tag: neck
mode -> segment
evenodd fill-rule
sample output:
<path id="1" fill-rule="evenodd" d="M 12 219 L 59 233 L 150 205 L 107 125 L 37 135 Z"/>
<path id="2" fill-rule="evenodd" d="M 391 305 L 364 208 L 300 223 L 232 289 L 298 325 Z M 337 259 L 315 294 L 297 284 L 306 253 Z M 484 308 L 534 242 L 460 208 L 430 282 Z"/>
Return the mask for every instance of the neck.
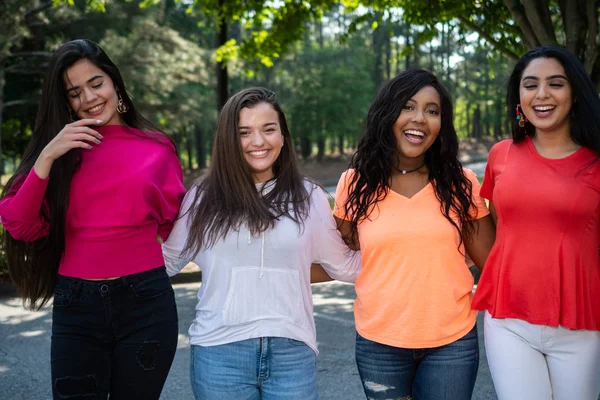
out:
<path id="1" fill-rule="evenodd" d="M 570 124 L 565 126 L 551 131 L 545 131 L 536 129 L 535 134 L 532 140 L 538 149 L 551 150 L 571 149 L 575 144 L 570 134 Z"/>
<path id="2" fill-rule="evenodd" d="M 425 165 L 425 157 L 424 155 L 422 156 L 417 158 L 405 159 L 398 159 L 396 165 L 396 169 L 401 171 L 403 170 L 408 171 L 417 169 Z"/>

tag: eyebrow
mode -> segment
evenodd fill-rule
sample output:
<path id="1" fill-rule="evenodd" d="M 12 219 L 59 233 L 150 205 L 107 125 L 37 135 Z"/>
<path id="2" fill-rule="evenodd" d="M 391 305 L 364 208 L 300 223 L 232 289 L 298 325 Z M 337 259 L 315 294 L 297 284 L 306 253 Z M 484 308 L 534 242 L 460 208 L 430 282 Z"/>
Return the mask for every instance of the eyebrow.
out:
<path id="1" fill-rule="evenodd" d="M 441 106 L 436 102 L 429 102 L 424 105 L 426 106 L 435 106 L 439 108 L 441 108 Z M 407 103 L 410 102 L 412 102 L 418 104 L 418 102 L 411 98 L 411 99 L 408 100 Z"/>
<path id="2" fill-rule="evenodd" d="M 565 77 L 566 76 L 559 74 L 555 74 L 557 75 L 552 75 L 548 77 L 546 77 L 546 80 L 559 79 L 569 80 Z M 526 76 L 522 78 L 522 81 L 527 80 L 539 80 L 539 78 L 535 76 Z"/>
<path id="3" fill-rule="evenodd" d="M 95 80 L 99 78 L 103 78 L 105 76 L 101 75 L 96 75 L 89 79 L 88 79 L 86 83 L 90 83 Z M 79 86 L 75 86 L 70 88 L 67 90 L 67 93 L 72 91 L 75 90 L 79 89 Z"/>
<path id="4" fill-rule="evenodd" d="M 270 122 L 265 124 L 264 123 L 263 128 L 268 126 L 275 125 L 276 127 L 277 123 L 274 122 Z M 239 126 L 238 129 L 248 129 L 251 127 L 247 126 Z"/>

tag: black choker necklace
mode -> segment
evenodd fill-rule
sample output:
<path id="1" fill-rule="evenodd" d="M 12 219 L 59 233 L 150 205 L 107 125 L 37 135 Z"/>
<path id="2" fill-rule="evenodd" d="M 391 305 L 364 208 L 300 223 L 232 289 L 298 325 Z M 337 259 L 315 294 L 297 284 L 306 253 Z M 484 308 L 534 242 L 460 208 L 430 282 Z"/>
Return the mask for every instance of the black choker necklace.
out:
<path id="1" fill-rule="evenodd" d="M 416 168 L 411 170 L 398 169 L 397 167 L 394 167 L 397 171 L 403 173 L 401 174 L 405 174 L 417 171 L 425 165 L 425 161 L 423 164 Z"/>

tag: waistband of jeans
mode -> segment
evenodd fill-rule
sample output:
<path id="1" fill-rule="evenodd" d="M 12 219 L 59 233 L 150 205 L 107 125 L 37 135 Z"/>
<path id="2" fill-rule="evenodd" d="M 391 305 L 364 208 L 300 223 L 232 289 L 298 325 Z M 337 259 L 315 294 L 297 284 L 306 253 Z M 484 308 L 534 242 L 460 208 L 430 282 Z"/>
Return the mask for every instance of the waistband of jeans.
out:
<path id="1" fill-rule="evenodd" d="M 85 291 L 96 291 L 99 287 L 104 286 L 108 289 L 116 289 L 124 287 L 128 287 L 137 283 L 151 279 L 163 277 L 169 279 L 164 266 L 160 266 L 149 270 L 129 275 L 122 276 L 114 279 L 96 280 L 87 280 L 85 279 L 58 275 L 57 284 L 67 284 L 80 290 Z"/>

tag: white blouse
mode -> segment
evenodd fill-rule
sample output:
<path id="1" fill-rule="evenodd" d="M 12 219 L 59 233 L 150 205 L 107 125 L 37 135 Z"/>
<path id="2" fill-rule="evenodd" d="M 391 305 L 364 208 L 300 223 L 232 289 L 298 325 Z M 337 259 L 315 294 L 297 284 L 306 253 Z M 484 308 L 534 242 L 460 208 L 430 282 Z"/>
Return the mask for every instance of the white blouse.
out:
<path id="1" fill-rule="evenodd" d="M 193 188 L 185 197 L 180 214 L 168 239 L 162 246 L 167 270 L 170 276 L 177 274 L 190 260 L 202 269 L 202 284 L 198 292 L 198 301 L 195 318 L 189 330 L 191 345 L 211 346 L 235 342 L 258 337 L 284 337 L 304 342 L 317 353 L 316 332 L 313 314 L 312 293 L 310 283 L 310 263 L 319 263 L 333 279 L 354 283 L 361 269 L 359 252 L 352 251 L 344 243 L 336 227 L 326 193 L 315 184 L 305 181 L 306 188 L 311 193 L 309 214 L 302 229 L 288 217 L 278 221 L 274 227 L 264 232 L 258 237 L 252 237 L 246 226 L 231 232 L 212 247 L 202 249 L 194 259 L 187 259 L 182 253 L 188 235 L 191 213 L 187 213 L 197 192 Z"/>

